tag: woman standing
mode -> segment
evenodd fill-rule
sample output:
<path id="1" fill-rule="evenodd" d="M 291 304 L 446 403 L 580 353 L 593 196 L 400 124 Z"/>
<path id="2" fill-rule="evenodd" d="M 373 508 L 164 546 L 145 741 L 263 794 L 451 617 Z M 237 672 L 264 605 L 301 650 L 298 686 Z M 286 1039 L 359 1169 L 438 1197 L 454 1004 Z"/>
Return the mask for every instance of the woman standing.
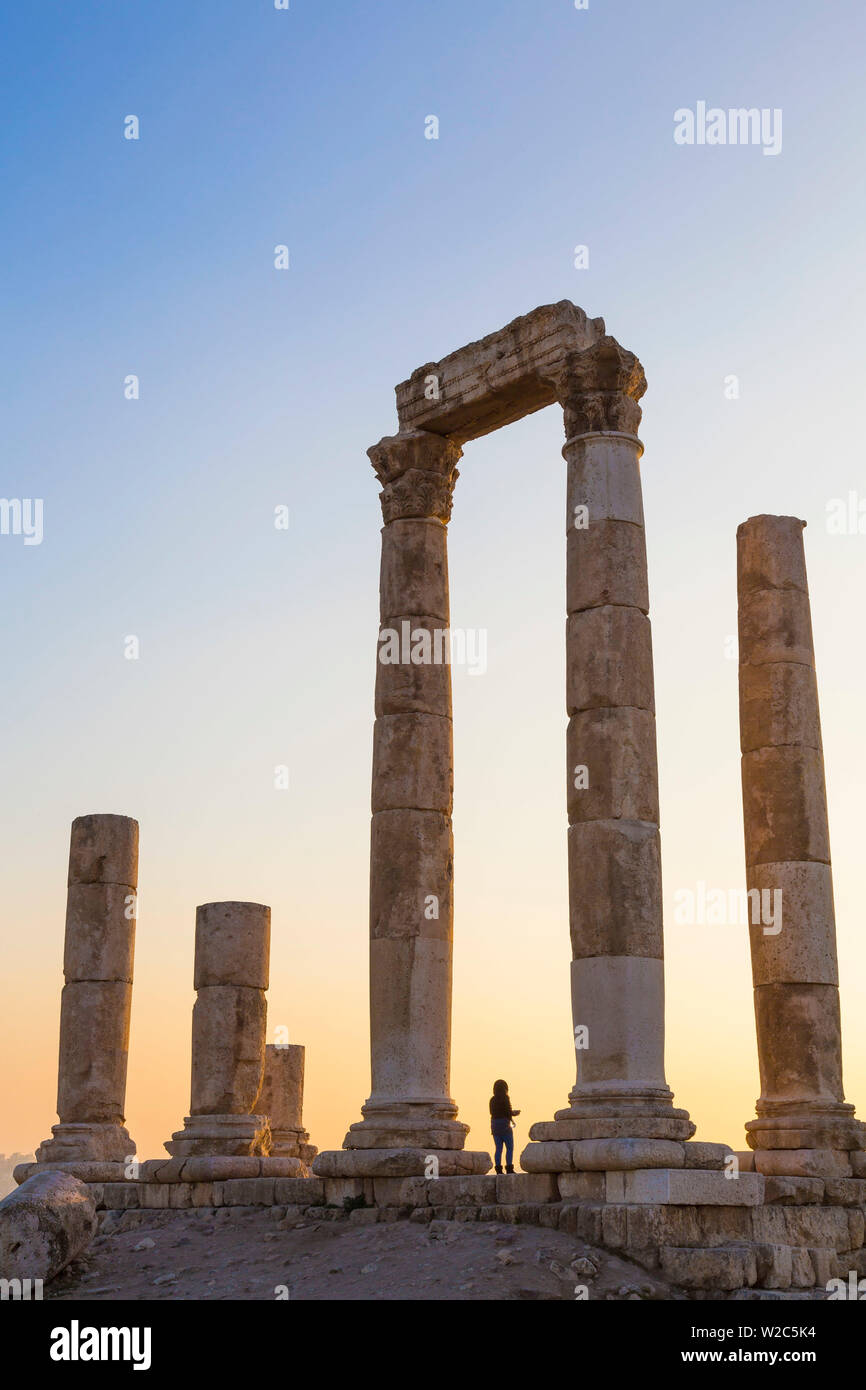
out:
<path id="1" fill-rule="evenodd" d="M 493 1092 L 489 1104 L 491 1119 L 491 1132 L 495 1142 L 495 1170 L 498 1175 L 503 1171 L 501 1162 L 503 1143 L 505 1147 L 506 1165 L 505 1172 L 514 1173 L 513 1160 L 514 1137 L 513 1132 L 513 1119 L 521 1111 L 512 1109 L 507 1082 L 503 1080 L 496 1080 L 493 1086 Z"/>

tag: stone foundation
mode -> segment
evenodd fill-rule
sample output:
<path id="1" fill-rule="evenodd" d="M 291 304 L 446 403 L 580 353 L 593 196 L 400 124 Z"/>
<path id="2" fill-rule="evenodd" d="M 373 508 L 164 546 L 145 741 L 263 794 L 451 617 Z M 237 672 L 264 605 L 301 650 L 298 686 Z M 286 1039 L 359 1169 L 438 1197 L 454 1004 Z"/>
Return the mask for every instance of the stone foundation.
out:
<path id="1" fill-rule="evenodd" d="M 302 1178 L 264 1176 L 191 1183 L 163 1174 L 166 1180 L 93 1186 L 104 1229 L 113 1229 L 123 1213 L 208 1207 L 235 1209 L 240 1219 L 246 1209 L 276 1207 L 287 1222 L 347 1220 L 355 1225 L 405 1219 L 420 1223 L 448 1220 L 531 1224 L 564 1231 L 655 1271 L 696 1296 L 744 1297 L 812 1290 L 815 1297 L 825 1296 L 828 1279 L 866 1276 L 866 1180 L 774 1178 L 743 1174 L 730 1180 L 717 1170 L 653 1169 L 625 1173 L 533 1174 L 440 1177 Z"/>

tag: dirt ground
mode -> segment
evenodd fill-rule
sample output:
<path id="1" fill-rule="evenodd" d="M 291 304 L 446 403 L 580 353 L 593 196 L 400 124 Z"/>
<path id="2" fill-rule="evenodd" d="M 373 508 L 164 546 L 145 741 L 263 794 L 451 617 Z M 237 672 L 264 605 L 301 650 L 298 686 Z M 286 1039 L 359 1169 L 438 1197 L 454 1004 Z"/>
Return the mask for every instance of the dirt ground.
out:
<path id="1" fill-rule="evenodd" d="M 76 1302 L 82 1300 L 450 1300 L 624 1300 L 681 1298 L 685 1296 L 651 1273 L 614 1255 L 585 1245 L 565 1233 L 533 1226 L 471 1221 L 435 1221 L 423 1226 L 407 1220 L 369 1224 L 363 1212 L 335 1221 L 267 1210 L 197 1209 L 177 1212 L 145 1211 L 112 1215 L 83 1258 L 69 1267 L 45 1289 L 45 1300 Z"/>

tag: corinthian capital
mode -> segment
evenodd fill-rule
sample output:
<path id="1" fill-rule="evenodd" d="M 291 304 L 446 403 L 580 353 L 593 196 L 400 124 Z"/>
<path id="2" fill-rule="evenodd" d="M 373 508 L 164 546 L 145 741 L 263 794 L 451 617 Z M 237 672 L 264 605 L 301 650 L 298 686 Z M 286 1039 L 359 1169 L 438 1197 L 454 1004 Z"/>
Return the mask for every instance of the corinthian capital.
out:
<path id="1" fill-rule="evenodd" d="M 380 497 L 385 523 L 402 518 L 434 517 L 446 522 L 450 519 L 453 489 L 458 475 L 457 463 L 462 455 L 462 449 L 449 438 L 421 430 L 386 437 L 367 451 L 373 467 L 383 487 Z"/>
<path id="2" fill-rule="evenodd" d="M 642 415 L 638 402 L 646 390 L 646 379 L 642 365 L 635 355 L 625 349 L 612 337 L 606 335 L 585 351 L 570 353 L 564 359 L 556 378 L 557 398 L 564 409 L 566 439 L 597 431 L 611 431 L 636 434 Z"/>

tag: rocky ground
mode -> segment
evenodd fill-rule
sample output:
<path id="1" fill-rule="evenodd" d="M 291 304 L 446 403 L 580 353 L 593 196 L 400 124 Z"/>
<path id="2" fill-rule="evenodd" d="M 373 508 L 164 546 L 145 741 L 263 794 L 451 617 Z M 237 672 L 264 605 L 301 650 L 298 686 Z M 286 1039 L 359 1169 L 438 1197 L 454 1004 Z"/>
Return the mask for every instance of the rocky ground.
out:
<path id="1" fill-rule="evenodd" d="M 46 1287 L 45 1298 L 59 1301 L 100 1300 L 419 1300 L 625 1300 L 685 1298 L 684 1294 L 653 1274 L 607 1252 L 583 1244 L 566 1233 L 533 1226 L 471 1221 L 434 1221 L 425 1225 L 406 1220 L 370 1223 L 371 1212 L 335 1220 L 283 1214 L 280 1209 L 223 1209 L 179 1211 L 140 1211 L 110 1214 L 87 1254 Z"/>

